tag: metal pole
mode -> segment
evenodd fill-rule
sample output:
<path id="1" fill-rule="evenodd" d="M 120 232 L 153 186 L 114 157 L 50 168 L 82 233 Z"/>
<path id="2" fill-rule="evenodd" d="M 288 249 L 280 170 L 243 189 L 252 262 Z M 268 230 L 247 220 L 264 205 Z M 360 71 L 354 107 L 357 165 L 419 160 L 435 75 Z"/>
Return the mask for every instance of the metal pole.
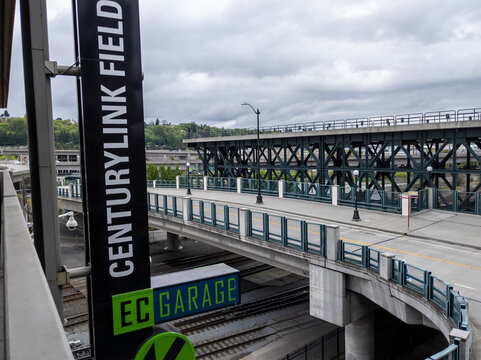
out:
<path id="1" fill-rule="evenodd" d="M 50 79 L 45 72 L 45 61 L 49 61 L 46 4 L 46 0 L 21 0 L 20 5 L 24 70 L 25 93 L 29 139 L 30 167 L 32 195 L 32 205 L 33 225 L 35 237 L 34 243 L 60 317 L 63 321 L 63 305 L 62 288 L 58 284 L 57 273 L 61 270 L 60 259 L 58 212 L 56 185 L 56 170 L 54 158 L 54 134 L 52 116 Z"/>
<path id="2" fill-rule="evenodd" d="M 190 182 L 190 175 L 189 164 L 187 164 L 187 195 L 191 195 Z"/>
<path id="3" fill-rule="evenodd" d="M 355 200 L 355 207 L 352 220 L 355 221 L 360 221 L 360 218 L 358 210 L 358 202 L 357 198 L 358 184 L 358 175 L 355 175 L 355 190 L 354 194 Z"/>
<path id="4" fill-rule="evenodd" d="M 261 186 L 260 165 L 260 158 L 259 149 L 260 137 L 259 118 L 260 112 L 258 107 L 256 111 L 253 106 L 245 102 L 246 103 L 240 104 L 242 105 L 246 105 L 250 107 L 254 112 L 257 116 L 257 136 L 256 153 L 257 171 L 258 189 L 258 193 L 256 201 L 257 204 L 263 204 L 261 192 Z"/>
<path id="5" fill-rule="evenodd" d="M 260 163 L 260 153 L 259 149 L 260 143 L 260 139 L 259 118 L 260 112 L 258 108 L 256 112 L 257 116 L 257 147 L 256 151 L 257 163 L 258 185 L 258 193 L 256 203 L 259 204 L 263 204 L 263 201 L 261 193 L 261 184 Z"/>

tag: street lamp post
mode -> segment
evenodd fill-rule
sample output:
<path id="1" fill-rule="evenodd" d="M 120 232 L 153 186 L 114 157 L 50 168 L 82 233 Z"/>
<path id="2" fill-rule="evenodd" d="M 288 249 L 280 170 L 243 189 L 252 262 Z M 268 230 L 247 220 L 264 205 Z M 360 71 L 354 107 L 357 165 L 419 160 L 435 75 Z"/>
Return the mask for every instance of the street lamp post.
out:
<path id="1" fill-rule="evenodd" d="M 431 180 L 431 174 L 433 170 L 433 167 L 432 166 L 428 166 L 426 169 L 428 172 L 428 182 L 427 186 L 429 187 L 429 183 Z"/>
<path id="2" fill-rule="evenodd" d="M 188 162 L 186 163 L 187 171 L 187 195 L 191 195 L 190 182 L 190 171 L 189 166 L 190 168 L 190 163 Z"/>
<path id="3" fill-rule="evenodd" d="M 357 194 L 358 190 L 358 180 L 359 172 L 357 169 L 353 171 L 353 172 L 355 184 L 355 191 L 354 195 L 355 199 L 355 207 L 352 219 L 354 221 L 359 221 L 361 220 L 359 215 L 358 206 Z"/>
<path id="4" fill-rule="evenodd" d="M 257 116 L 257 138 L 256 151 L 257 171 L 258 189 L 258 193 L 256 201 L 256 204 L 263 204 L 263 201 L 261 193 L 261 181 L 260 166 L 259 145 L 260 142 L 259 119 L 260 112 L 258 107 L 256 111 L 253 106 L 245 102 L 246 103 L 240 104 L 242 105 L 246 105 L 252 108 L 252 109 Z"/>

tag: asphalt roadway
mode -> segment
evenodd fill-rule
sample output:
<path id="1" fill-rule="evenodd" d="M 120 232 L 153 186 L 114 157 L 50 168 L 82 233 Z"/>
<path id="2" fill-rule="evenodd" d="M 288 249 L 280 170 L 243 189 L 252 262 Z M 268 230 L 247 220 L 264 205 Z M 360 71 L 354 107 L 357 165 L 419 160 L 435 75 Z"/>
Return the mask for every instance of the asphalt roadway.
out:
<path id="1" fill-rule="evenodd" d="M 361 221 L 357 222 L 352 221 L 353 207 L 338 206 L 310 201 L 263 196 L 263 204 L 256 204 L 256 194 L 251 194 L 201 190 L 193 189 L 191 198 L 246 208 L 256 211 L 282 215 L 290 218 L 340 226 L 341 239 L 347 241 L 370 246 L 381 251 L 395 254 L 397 258 L 403 259 L 408 263 L 429 270 L 434 275 L 446 281 L 463 294 L 469 300 L 469 318 L 473 332 L 473 359 L 481 358 L 481 216 L 435 210 L 426 210 L 419 213 L 411 214 L 409 230 L 407 217 L 395 214 L 363 209 L 359 209 Z M 169 195 L 186 196 L 186 189 L 148 188 L 148 192 Z"/>

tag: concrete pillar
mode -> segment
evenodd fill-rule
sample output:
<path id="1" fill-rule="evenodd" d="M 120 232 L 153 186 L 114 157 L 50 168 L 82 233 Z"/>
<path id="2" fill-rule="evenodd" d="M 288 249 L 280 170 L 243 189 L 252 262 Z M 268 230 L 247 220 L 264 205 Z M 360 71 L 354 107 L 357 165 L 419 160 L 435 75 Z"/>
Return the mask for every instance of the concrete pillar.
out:
<path id="1" fill-rule="evenodd" d="M 249 209 L 245 208 L 241 208 L 240 210 L 239 208 L 239 232 L 241 240 L 245 240 L 248 235 L 249 217 Z"/>
<path id="2" fill-rule="evenodd" d="M 402 212 L 402 216 L 408 216 L 409 212 L 410 198 L 409 200 L 408 193 L 402 193 L 401 204 Z"/>
<path id="3" fill-rule="evenodd" d="M 167 246 L 163 249 L 169 251 L 175 250 L 179 250 L 182 249 L 182 245 L 181 247 L 180 244 L 179 235 L 174 233 L 168 232 L 167 233 Z"/>
<path id="4" fill-rule="evenodd" d="M 434 188 L 431 187 L 427 189 L 428 203 L 428 209 L 433 209 L 434 205 L 434 197 L 435 191 L 434 193 Z"/>
<path id="5" fill-rule="evenodd" d="M 386 280 L 390 280 L 392 275 L 392 268 L 391 263 L 392 265 L 392 260 L 395 256 L 394 254 L 386 253 L 382 252 L 380 255 L 380 277 Z"/>
<path id="6" fill-rule="evenodd" d="M 184 198 L 182 199 L 183 213 L 183 220 L 186 221 L 190 221 L 191 217 L 191 204 L 192 200 L 189 198 Z"/>
<path id="7" fill-rule="evenodd" d="M 207 191 L 208 187 L 208 176 L 204 176 L 203 179 L 203 187 L 204 191 Z"/>
<path id="8" fill-rule="evenodd" d="M 336 261 L 337 260 L 338 248 L 338 241 L 340 238 L 340 230 L 339 226 L 334 226 L 328 225 L 326 229 L 326 256 L 328 260 Z"/>
<path id="9" fill-rule="evenodd" d="M 338 206 L 339 190 L 339 185 L 331 185 L 331 197 L 332 205 Z"/>
<path id="10" fill-rule="evenodd" d="M 370 313 L 362 318 L 352 322 L 345 327 L 345 360 L 373 360 L 375 355 L 375 332 L 374 313 Z"/>
<path id="11" fill-rule="evenodd" d="M 157 180 L 153 180 L 153 188 L 156 188 Z"/>
<path id="12" fill-rule="evenodd" d="M 180 189 L 180 177 L 178 174 L 176 177 L 176 189 Z"/>
<path id="13" fill-rule="evenodd" d="M 242 191 L 242 179 L 243 178 L 239 177 L 237 179 L 237 193 L 241 193 Z"/>
<path id="14" fill-rule="evenodd" d="M 341 327 L 347 325 L 350 321 L 350 307 L 349 300 L 346 293 L 346 275 L 342 273 L 319 266 L 311 263 L 309 266 L 309 289 L 310 299 L 309 303 L 310 309 L 310 315 Z"/>
<path id="15" fill-rule="evenodd" d="M 470 352 L 469 345 L 471 341 L 470 336 L 472 336 L 470 332 L 462 330 L 455 328 L 453 328 L 450 333 L 449 336 L 450 340 L 450 344 L 453 344 L 455 339 L 459 339 L 459 359 L 457 360 L 469 360 L 470 358 Z"/>
<path id="16" fill-rule="evenodd" d="M 283 197 L 285 186 L 285 180 L 279 180 L 278 182 L 278 186 L 279 198 L 283 198 L 284 196 Z"/>

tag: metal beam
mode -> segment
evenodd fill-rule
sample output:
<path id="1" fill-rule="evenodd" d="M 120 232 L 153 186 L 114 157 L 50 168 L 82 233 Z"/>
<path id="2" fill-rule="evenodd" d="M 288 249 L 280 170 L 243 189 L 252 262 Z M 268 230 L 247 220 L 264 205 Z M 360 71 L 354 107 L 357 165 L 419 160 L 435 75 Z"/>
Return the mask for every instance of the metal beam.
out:
<path id="1" fill-rule="evenodd" d="M 56 174 L 54 150 L 54 128 L 53 130 L 50 80 L 45 73 L 45 61 L 49 61 L 47 27 L 46 0 L 21 0 L 22 45 L 23 49 L 25 90 L 28 130 L 29 134 L 30 170 L 32 189 L 32 205 L 34 236 L 34 243 L 48 283 L 58 310 L 61 319 L 63 319 L 63 308 L 62 289 L 58 285 L 57 273 L 61 270 L 60 257 L 57 195 L 56 190 Z"/>

